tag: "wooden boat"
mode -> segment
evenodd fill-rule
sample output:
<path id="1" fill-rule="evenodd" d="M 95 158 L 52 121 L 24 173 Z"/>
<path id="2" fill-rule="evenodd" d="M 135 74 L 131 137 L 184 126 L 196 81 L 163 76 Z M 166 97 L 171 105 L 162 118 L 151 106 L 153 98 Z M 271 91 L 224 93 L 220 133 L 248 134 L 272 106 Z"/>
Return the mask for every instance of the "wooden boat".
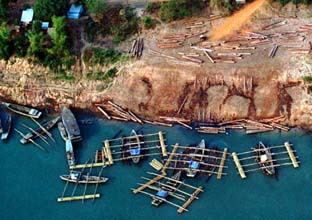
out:
<path id="1" fill-rule="evenodd" d="M 69 175 L 61 175 L 60 178 L 65 181 L 74 183 L 85 184 L 95 184 L 104 183 L 108 181 L 108 178 L 97 176 L 82 175 L 82 173 L 80 172 L 75 171 L 71 171 Z"/>
<path id="2" fill-rule="evenodd" d="M 68 136 L 63 123 L 62 122 L 58 122 L 58 124 L 57 124 L 59 132 L 63 140 L 66 141 L 68 138 Z"/>
<path id="3" fill-rule="evenodd" d="M 26 134 L 20 141 L 23 144 L 25 144 L 29 142 L 31 138 L 33 140 L 41 135 L 45 134 L 45 132 L 49 130 L 56 125 L 56 124 L 60 119 L 60 117 L 57 117 L 49 121 L 35 130 L 32 131 Z"/>
<path id="4" fill-rule="evenodd" d="M 35 118 L 39 118 L 41 115 L 43 113 L 39 111 L 39 110 L 32 108 L 16 104 L 4 102 L 2 102 L 3 105 L 10 110 L 18 114 L 29 117 Z"/>
<path id="5" fill-rule="evenodd" d="M 133 162 L 134 163 L 136 164 L 139 163 L 141 156 L 141 143 L 140 139 L 135 130 L 132 130 L 131 135 L 130 134 L 131 138 L 125 145 L 128 145 L 129 147 L 130 155 Z"/>
<path id="6" fill-rule="evenodd" d="M 0 134 L 4 133 L 3 132 L 3 130 L 1 120 L 1 116 L 0 119 Z"/>
<path id="7" fill-rule="evenodd" d="M 75 165 L 75 159 L 73 147 L 71 140 L 67 139 L 65 142 L 66 155 L 67 161 L 69 166 L 71 166 Z"/>
<path id="8" fill-rule="evenodd" d="M 258 145 L 254 150 L 256 154 L 256 160 L 258 163 L 262 171 L 265 175 L 275 175 L 275 169 L 273 161 L 272 154 L 270 150 L 271 149 L 267 147 L 261 142 L 260 141 Z"/>
<path id="9" fill-rule="evenodd" d="M 6 118 L 2 119 L 2 129 L 1 140 L 5 140 L 8 139 L 9 134 L 11 129 L 12 119 L 11 114 L 7 113 L 4 113 L 5 117 Z"/>
<path id="10" fill-rule="evenodd" d="M 68 138 L 73 142 L 81 141 L 82 139 L 79 127 L 75 117 L 71 110 L 66 107 L 63 107 L 62 110 L 62 121 L 66 131 L 68 135 Z"/>
<path id="11" fill-rule="evenodd" d="M 197 146 L 198 149 L 195 150 L 193 154 L 199 154 L 203 155 L 199 158 L 198 158 L 191 156 L 191 160 L 189 162 L 187 172 L 186 174 L 188 178 L 189 177 L 194 178 L 196 175 L 200 166 L 200 162 L 203 160 L 203 156 L 205 152 L 204 150 L 205 148 L 205 140 L 203 139 Z"/>
<path id="12" fill-rule="evenodd" d="M 170 187 L 162 186 L 160 190 L 156 193 L 156 196 L 154 196 L 153 195 L 151 204 L 158 207 L 160 205 L 165 201 L 162 199 L 166 199 L 170 194 L 170 193 L 174 193 L 176 190 L 174 189 L 180 186 L 178 185 L 182 185 L 174 180 L 180 180 L 181 176 L 181 171 L 180 171 L 176 173 L 171 177 L 172 180 L 170 180 L 166 181 L 166 185 L 172 186 Z M 163 198 L 161 199 L 158 198 Z"/>

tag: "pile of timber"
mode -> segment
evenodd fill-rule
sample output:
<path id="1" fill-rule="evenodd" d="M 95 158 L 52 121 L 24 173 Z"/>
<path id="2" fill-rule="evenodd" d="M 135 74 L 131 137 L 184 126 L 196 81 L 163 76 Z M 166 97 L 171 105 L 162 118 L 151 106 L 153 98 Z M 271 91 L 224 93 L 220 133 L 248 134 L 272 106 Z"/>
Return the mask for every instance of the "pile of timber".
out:
<path id="1" fill-rule="evenodd" d="M 192 122 L 190 121 L 192 120 L 183 118 L 175 117 L 171 117 L 163 116 L 158 117 L 162 120 L 163 120 L 167 122 L 176 123 L 181 125 L 184 126 L 184 127 L 189 129 L 192 130 L 193 128 L 189 125 L 188 124 Z"/>
<path id="2" fill-rule="evenodd" d="M 303 32 L 311 32 L 312 30 L 312 24 L 305 24 L 307 25 L 303 25 L 299 27 L 298 31 Z"/>
<path id="3" fill-rule="evenodd" d="M 280 27 L 287 24 L 287 20 L 283 20 L 283 21 L 274 22 L 274 23 L 267 25 L 263 27 L 262 26 L 262 30 L 270 30 L 274 28 Z"/>
<path id="4" fill-rule="evenodd" d="M 178 34 L 168 34 L 162 37 L 162 39 L 158 40 L 157 44 L 158 48 L 164 49 L 169 48 L 178 48 L 183 46 L 183 43 L 186 39 L 186 34 L 182 33 Z"/>
<path id="5" fill-rule="evenodd" d="M 269 55 L 270 58 L 274 58 L 275 55 L 279 46 L 275 44 L 274 44 L 268 55 Z"/>
<path id="6" fill-rule="evenodd" d="M 257 121 L 252 120 L 248 119 L 240 119 L 224 122 L 218 124 L 219 128 L 228 129 L 244 129 L 246 130 L 246 134 L 254 134 L 273 131 L 274 129 L 278 129 L 286 132 L 290 130 L 290 128 L 281 124 L 279 124 L 287 118 L 284 116 L 279 116 L 272 118 L 268 119 L 264 119 Z"/>
<path id="7" fill-rule="evenodd" d="M 108 103 L 102 104 L 95 104 L 98 110 L 109 120 L 114 119 L 114 120 L 127 121 L 131 121 L 136 122 L 141 124 L 145 123 L 139 117 L 130 110 L 127 111 L 120 106 L 111 101 L 106 102 Z"/>
<path id="8" fill-rule="evenodd" d="M 128 54 L 132 54 L 132 56 L 137 58 L 138 59 L 142 56 L 144 47 L 144 40 L 143 38 L 139 38 L 134 40 L 131 47 L 128 52 L 130 53 Z"/>
<path id="9" fill-rule="evenodd" d="M 201 126 L 195 129 L 200 133 L 215 134 L 226 133 L 226 128 L 224 127 L 219 127 L 205 126 Z"/>

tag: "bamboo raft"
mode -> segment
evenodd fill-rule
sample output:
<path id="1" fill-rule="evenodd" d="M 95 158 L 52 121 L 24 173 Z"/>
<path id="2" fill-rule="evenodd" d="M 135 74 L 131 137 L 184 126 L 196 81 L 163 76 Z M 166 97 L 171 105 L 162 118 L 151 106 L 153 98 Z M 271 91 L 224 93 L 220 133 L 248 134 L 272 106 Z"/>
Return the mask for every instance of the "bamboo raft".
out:
<path id="1" fill-rule="evenodd" d="M 285 142 L 284 145 L 280 145 L 268 147 L 270 151 L 272 156 L 275 156 L 276 158 L 266 161 L 271 163 L 273 162 L 274 164 L 267 167 L 279 167 L 284 166 L 291 165 L 295 168 L 298 168 L 299 166 L 300 161 L 298 161 L 298 156 L 294 155 L 296 151 L 292 149 L 292 145 L 288 142 Z M 238 153 L 233 152 L 232 155 L 233 160 L 240 176 L 243 179 L 247 178 L 246 173 L 257 171 L 261 170 L 263 168 L 259 167 L 253 168 L 254 166 L 258 166 L 258 162 L 251 162 L 251 160 L 255 160 L 258 156 L 254 154 L 256 153 L 254 152 L 261 151 L 254 148 L 251 149 L 253 150 L 244 152 Z M 288 157 L 284 157 L 280 158 L 279 156 L 286 156 L 284 155 L 288 155 Z M 286 151 L 280 151 L 284 149 L 285 149 L 286 147 Z M 244 162 L 247 161 L 247 163 L 243 164 L 241 163 Z M 273 150 L 277 150 L 277 152 L 273 152 Z M 243 156 L 241 157 L 239 159 L 239 156 Z M 244 169 L 247 168 L 246 170 Z"/>

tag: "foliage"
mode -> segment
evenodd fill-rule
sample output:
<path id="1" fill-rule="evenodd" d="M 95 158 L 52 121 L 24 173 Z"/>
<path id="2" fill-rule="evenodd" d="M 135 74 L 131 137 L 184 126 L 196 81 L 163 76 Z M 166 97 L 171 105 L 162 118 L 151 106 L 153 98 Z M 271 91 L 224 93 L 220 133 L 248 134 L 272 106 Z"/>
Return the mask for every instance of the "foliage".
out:
<path id="1" fill-rule="evenodd" d="M 229 14 L 234 11 L 235 8 L 234 7 L 233 1 L 227 0 L 210 0 L 210 6 L 216 8 L 223 10 L 226 13 L 224 14 Z"/>
<path id="2" fill-rule="evenodd" d="M 8 4 L 11 2 L 16 2 L 16 0 L 0 0 L 0 22 L 5 22 L 7 21 L 7 17 L 6 17 L 8 9 Z"/>
<path id="3" fill-rule="evenodd" d="M 158 14 L 163 21 L 170 21 L 180 19 L 191 16 L 196 13 L 200 12 L 204 7 L 205 5 L 205 1 L 203 0 L 195 0 L 191 1 L 185 0 L 170 0 L 167 2 L 162 4 L 158 13 Z"/>
<path id="4" fill-rule="evenodd" d="M 108 80 L 115 77 L 117 72 L 118 72 L 118 69 L 115 67 L 114 67 L 110 69 L 105 72 L 105 73 L 101 71 L 91 72 L 86 75 L 86 78 L 92 80 Z"/>
<path id="5" fill-rule="evenodd" d="M 108 7 L 107 4 L 106 0 L 85 0 L 84 2 L 89 12 L 92 13 L 97 14 L 105 12 L 105 11 L 107 8 Z"/>
<path id="6" fill-rule="evenodd" d="M 8 59 L 10 56 L 10 52 L 9 48 L 10 40 L 9 41 L 10 36 L 10 32 L 8 27 L 6 23 L 2 23 L 2 25 L 0 27 L 0 59 L 8 60 Z"/>
<path id="7" fill-rule="evenodd" d="M 116 25 L 112 26 L 110 30 L 114 37 L 113 36 L 113 41 L 114 43 L 118 43 L 122 41 L 126 40 L 127 37 L 137 32 L 139 27 L 138 25 L 139 19 L 136 14 L 136 13 L 132 7 L 126 7 L 125 9 L 121 9 L 119 15 L 120 13 L 120 23 Z"/>
<path id="8" fill-rule="evenodd" d="M 17 57 L 25 57 L 27 53 L 27 48 L 29 43 L 28 38 L 26 35 L 27 34 L 18 34 L 20 35 L 16 35 L 13 40 L 14 52 Z"/>
<path id="9" fill-rule="evenodd" d="M 70 81 L 74 81 L 75 79 L 76 78 L 72 75 L 67 75 L 67 74 L 63 72 L 61 73 L 60 73 L 56 76 L 52 78 L 56 80 Z"/>
<path id="10" fill-rule="evenodd" d="M 42 32 L 36 32 L 32 30 L 29 30 L 27 34 L 27 35 L 29 42 L 29 46 L 27 50 L 27 55 L 29 56 L 33 56 L 38 58 L 42 57 L 43 49 L 43 42 L 44 36 Z"/>
<path id="11" fill-rule="evenodd" d="M 47 53 L 45 64 L 49 66 L 52 69 L 59 72 L 62 71 L 63 67 L 69 68 L 72 63 L 72 61 L 68 47 L 67 42 L 67 34 L 65 30 L 66 22 L 65 18 L 64 16 L 60 17 L 53 16 L 52 18 L 53 28 L 50 35 L 51 35 L 52 43 L 52 47 L 47 50 L 48 54 Z"/>
<path id="12" fill-rule="evenodd" d="M 146 8 L 146 12 L 150 13 L 154 13 L 158 12 L 161 6 L 161 3 L 157 2 L 151 2 L 150 4 L 149 2 Z"/>
<path id="13" fill-rule="evenodd" d="M 312 76 L 304 76 L 303 79 L 304 82 L 309 84 L 312 83 Z"/>
<path id="14" fill-rule="evenodd" d="M 308 4 L 312 3 L 312 0 L 277 0 L 278 2 L 284 6 L 285 5 L 291 1 L 293 4 L 300 4 L 298 3 Z"/>
<path id="15" fill-rule="evenodd" d="M 111 49 L 105 49 L 93 48 L 91 51 L 91 56 L 87 56 L 85 57 L 85 61 L 89 63 L 90 65 L 94 65 L 98 64 L 103 66 L 104 65 L 106 66 L 110 64 L 113 64 L 119 61 L 123 61 L 125 58 L 125 57 L 122 53 L 117 50 Z"/>
<path id="16" fill-rule="evenodd" d="M 152 28 L 154 26 L 153 19 L 149 16 L 145 16 L 143 19 L 143 23 L 145 28 L 148 29 Z"/>
<path id="17" fill-rule="evenodd" d="M 36 19 L 44 21 L 50 20 L 53 16 L 61 16 L 65 14 L 66 12 L 67 4 L 67 0 L 37 0 L 34 6 L 34 15 Z"/>

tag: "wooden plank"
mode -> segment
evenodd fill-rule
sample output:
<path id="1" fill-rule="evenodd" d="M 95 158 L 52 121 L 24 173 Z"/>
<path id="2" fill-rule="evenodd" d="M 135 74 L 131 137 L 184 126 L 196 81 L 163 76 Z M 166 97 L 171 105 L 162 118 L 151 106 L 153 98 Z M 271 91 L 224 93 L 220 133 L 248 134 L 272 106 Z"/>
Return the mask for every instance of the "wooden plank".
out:
<path id="1" fill-rule="evenodd" d="M 111 152 L 110 145 L 108 140 L 105 140 L 104 143 L 107 156 L 107 158 L 110 166 L 111 165 L 114 163 L 113 158 Z"/>
<path id="2" fill-rule="evenodd" d="M 162 152 L 163 157 L 167 157 L 168 155 L 164 139 L 162 131 L 159 131 L 158 135 L 159 133 L 159 140 Z"/>
<path id="3" fill-rule="evenodd" d="M 234 162 L 237 168 L 242 179 L 244 179 L 248 177 L 246 176 L 244 171 L 241 165 L 237 155 L 234 151 L 232 154 L 232 155 Z"/>
<path id="4" fill-rule="evenodd" d="M 175 156 L 175 154 L 179 146 L 178 144 L 175 144 L 171 153 L 170 154 L 170 155 L 164 166 L 163 165 L 162 173 L 166 173 L 166 170 L 174 156 Z"/>
<path id="5" fill-rule="evenodd" d="M 78 200 L 89 199 L 100 198 L 100 194 L 91 194 L 93 195 L 78 196 L 66 197 L 58 198 L 57 201 L 60 202 L 66 202 Z"/>
<path id="6" fill-rule="evenodd" d="M 284 144 L 286 148 L 290 158 L 292 162 L 292 164 L 294 168 L 298 168 L 299 166 L 299 164 L 297 160 L 295 155 L 294 154 L 293 148 L 292 150 L 290 143 L 289 145 L 289 142 L 285 142 Z"/>
<path id="7" fill-rule="evenodd" d="M 133 190 L 133 193 L 136 194 L 142 191 L 148 187 L 149 186 L 157 182 L 163 178 L 164 178 L 165 175 L 164 174 L 156 176 L 154 179 L 152 179 L 143 185 L 138 188 Z"/>
<path id="8" fill-rule="evenodd" d="M 229 149 L 225 148 L 224 149 L 222 156 L 222 157 L 219 168 L 218 169 L 217 179 L 221 179 L 222 177 L 222 173 L 224 166 L 227 154 L 227 150 Z"/>

